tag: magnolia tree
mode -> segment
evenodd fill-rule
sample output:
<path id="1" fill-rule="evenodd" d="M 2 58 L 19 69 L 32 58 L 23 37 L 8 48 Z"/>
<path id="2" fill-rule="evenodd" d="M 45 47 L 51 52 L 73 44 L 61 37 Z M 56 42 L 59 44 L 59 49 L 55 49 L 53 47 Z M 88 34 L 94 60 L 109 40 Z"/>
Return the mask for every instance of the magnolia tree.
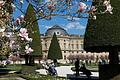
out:
<path id="1" fill-rule="evenodd" d="M 7 53 L 15 53 L 20 54 L 24 53 L 26 54 L 30 54 L 35 51 L 30 44 L 31 44 L 33 40 L 33 36 L 31 37 L 29 37 L 29 34 L 32 32 L 30 28 L 26 27 L 29 25 L 33 24 L 39 20 L 44 19 L 48 20 L 52 19 L 53 16 L 60 16 L 64 17 L 69 20 L 73 21 L 77 19 L 78 18 L 85 18 L 94 19 L 94 20 L 98 17 L 95 15 L 99 14 L 103 14 L 106 13 L 113 14 L 112 10 L 114 9 L 112 7 L 109 0 L 102 0 L 104 1 L 98 0 L 100 1 L 96 0 L 0 0 L 0 55 L 10 55 Z M 25 8 L 24 4 L 29 4 L 33 6 L 34 10 L 34 11 L 36 18 L 31 21 L 28 21 L 31 20 L 32 19 L 31 16 L 27 17 L 28 20 L 26 20 L 25 18 L 26 10 L 23 8 Z M 17 11 L 15 10 L 19 10 L 20 11 L 22 15 L 18 15 L 18 17 L 16 18 L 14 18 L 13 12 Z M 99 7 L 100 6 L 104 7 L 102 9 L 98 9 Z M 94 5 L 91 6 L 91 5 L 92 1 Z M 98 4 L 100 5 L 95 5 Z M 91 16 L 88 16 L 89 15 Z"/>

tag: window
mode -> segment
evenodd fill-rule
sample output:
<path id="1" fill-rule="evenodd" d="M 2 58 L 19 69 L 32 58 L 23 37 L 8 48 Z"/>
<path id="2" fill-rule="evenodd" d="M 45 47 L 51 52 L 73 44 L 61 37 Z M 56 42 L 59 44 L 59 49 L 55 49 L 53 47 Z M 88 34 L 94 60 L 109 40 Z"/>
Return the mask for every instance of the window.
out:
<path id="1" fill-rule="evenodd" d="M 66 55 L 64 55 L 64 59 L 66 59 Z"/>
<path id="2" fill-rule="evenodd" d="M 78 41 L 75 42 L 78 43 Z"/>
<path id="3" fill-rule="evenodd" d="M 66 49 L 66 43 L 64 43 L 64 49 Z"/>
<path id="4" fill-rule="evenodd" d="M 59 34 L 59 32 L 56 33 Z"/>
<path id="5" fill-rule="evenodd" d="M 47 43 L 45 43 L 45 47 L 47 50 Z"/>
<path id="6" fill-rule="evenodd" d="M 76 48 L 79 49 L 79 45 L 77 44 L 76 43 Z"/>
<path id="7" fill-rule="evenodd" d="M 83 51 L 83 44 L 80 44 L 80 47 Z"/>
<path id="8" fill-rule="evenodd" d="M 72 44 L 72 49 L 74 49 L 74 44 Z"/>
<path id="9" fill-rule="evenodd" d="M 79 51 L 76 52 L 79 53 Z"/>
<path id="10" fill-rule="evenodd" d="M 70 49 L 70 44 L 68 44 L 68 48 Z"/>

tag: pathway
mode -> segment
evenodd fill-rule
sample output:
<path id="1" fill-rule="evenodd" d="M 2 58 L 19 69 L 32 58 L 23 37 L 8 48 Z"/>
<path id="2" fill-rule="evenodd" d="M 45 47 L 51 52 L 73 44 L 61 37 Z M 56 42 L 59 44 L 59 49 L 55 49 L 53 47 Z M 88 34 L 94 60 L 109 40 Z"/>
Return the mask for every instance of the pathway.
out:
<path id="1" fill-rule="evenodd" d="M 75 72 L 74 72 L 70 69 L 74 66 L 59 66 L 61 67 L 56 67 L 56 71 L 57 69 L 58 76 L 63 77 L 67 77 L 68 74 L 75 74 Z M 46 70 L 44 69 L 35 70 L 41 74 L 47 75 Z M 92 75 L 90 76 L 95 77 L 99 77 L 99 73 L 97 72 L 92 72 Z M 87 76 L 85 75 L 81 74 L 83 75 L 80 76 Z M 82 73 L 81 71 L 80 74 Z"/>

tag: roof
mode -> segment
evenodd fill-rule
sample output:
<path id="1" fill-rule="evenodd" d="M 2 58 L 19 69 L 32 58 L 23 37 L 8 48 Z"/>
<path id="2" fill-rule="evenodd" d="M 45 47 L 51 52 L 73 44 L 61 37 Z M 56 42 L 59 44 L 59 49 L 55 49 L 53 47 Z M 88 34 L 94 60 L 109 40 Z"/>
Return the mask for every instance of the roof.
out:
<path id="1" fill-rule="evenodd" d="M 54 26 L 50 28 L 45 32 L 45 36 L 50 36 L 48 35 L 52 36 L 55 32 L 56 34 L 57 35 L 68 35 L 67 31 L 58 25 L 54 25 Z"/>

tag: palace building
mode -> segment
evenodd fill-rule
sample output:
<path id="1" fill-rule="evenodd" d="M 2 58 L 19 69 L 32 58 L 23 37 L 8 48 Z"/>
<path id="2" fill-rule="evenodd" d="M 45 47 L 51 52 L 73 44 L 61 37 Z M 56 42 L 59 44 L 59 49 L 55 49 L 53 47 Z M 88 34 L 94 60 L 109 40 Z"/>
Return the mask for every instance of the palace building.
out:
<path id="1" fill-rule="evenodd" d="M 68 34 L 67 31 L 58 25 L 54 25 L 54 26 L 48 29 L 45 33 L 46 34 L 41 34 L 42 48 L 44 56 L 45 57 L 47 57 L 48 52 L 52 37 L 54 33 L 56 33 L 58 41 L 59 41 L 59 43 L 62 53 L 64 61 L 65 60 L 66 60 L 69 55 L 73 55 L 88 54 L 86 55 L 90 54 L 88 55 L 94 55 L 94 57 L 99 57 L 100 54 L 96 53 L 85 52 L 83 49 L 84 37 L 83 35 L 76 35 Z"/>

